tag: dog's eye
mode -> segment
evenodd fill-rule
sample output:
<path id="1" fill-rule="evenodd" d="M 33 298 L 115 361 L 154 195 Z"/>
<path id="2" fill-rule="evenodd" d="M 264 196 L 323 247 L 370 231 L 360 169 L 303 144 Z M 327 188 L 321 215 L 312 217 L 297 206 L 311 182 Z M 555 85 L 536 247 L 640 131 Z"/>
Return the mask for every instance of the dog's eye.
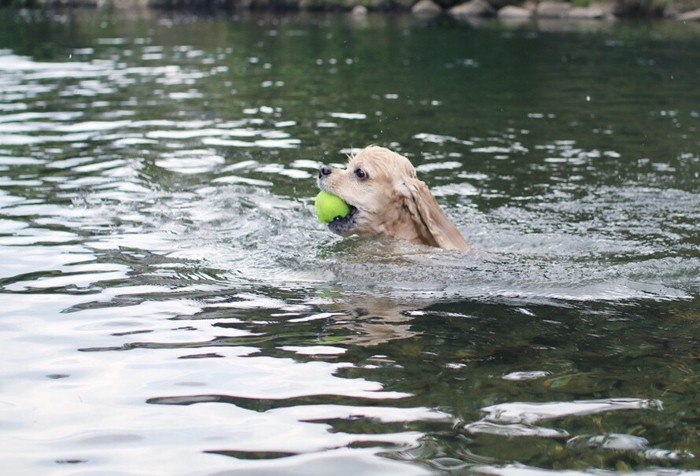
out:
<path id="1" fill-rule="evenodd" d="M 368 174 L 362 169 L 360 168 L 358 168 L 354 170 L 354 173 L 358 178 L 363 180 L 368 178 Z"/>

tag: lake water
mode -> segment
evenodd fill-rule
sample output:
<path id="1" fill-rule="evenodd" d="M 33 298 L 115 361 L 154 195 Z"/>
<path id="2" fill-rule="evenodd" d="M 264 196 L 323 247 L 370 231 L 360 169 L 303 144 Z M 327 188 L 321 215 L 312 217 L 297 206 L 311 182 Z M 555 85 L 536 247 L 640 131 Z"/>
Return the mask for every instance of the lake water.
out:
<path id="1" fill-rule="evenodd" d="M 610 23 L 473 24 L 398 15 L 195 16 L 152 12 L 0 12 L 0 323 L 3 363 L 0 367 L 0 452 L 6 474 L 297 474 L 301 475 L 462 474 L 698 474 L 700 459 L 700 32 L 698 25 Z M 343 164 L 346 154 L 374 142 L 407 155 L 473 247 L 468 255 L 396 243 L 337 238 L 314 219 L 315 172 L 321 163 Z"/>

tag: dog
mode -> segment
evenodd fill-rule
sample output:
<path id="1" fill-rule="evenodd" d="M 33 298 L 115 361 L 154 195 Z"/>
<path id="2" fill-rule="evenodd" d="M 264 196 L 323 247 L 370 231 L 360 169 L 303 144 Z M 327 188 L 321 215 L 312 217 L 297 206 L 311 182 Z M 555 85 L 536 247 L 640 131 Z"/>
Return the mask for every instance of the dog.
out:
<path id="1" fill-rule="evenodd" d="M 350 206 L 350 214 L 343 218 L 337 218 L 328 225 L 331 231 L 342 236 L 387 237 L 446 249 L 468 251 L 470 246 L 442 209 L 425 183 L 417 178 L 416 170 L 408 159 L 386 148 L 375 146 L 369 146 L 350 158 L 345 170 L 324 166 L 320 168 L 317 181 L 320 189 L 340 197 Z"/>

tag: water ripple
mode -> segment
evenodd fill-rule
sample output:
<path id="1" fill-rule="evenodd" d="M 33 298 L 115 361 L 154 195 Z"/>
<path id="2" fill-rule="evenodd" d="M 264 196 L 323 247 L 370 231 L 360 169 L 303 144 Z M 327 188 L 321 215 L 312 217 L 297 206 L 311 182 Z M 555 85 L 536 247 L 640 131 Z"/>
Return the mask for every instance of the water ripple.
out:
<path id="1" fill-rule="evenodd" d="M 507 403 L 490 406 L 482 409 L 487 415 L 483 418 L 487 421 L 497 423 L 516 424 L 521 423 L 530 424 L 545 420 L 556 419 L 571 416 L 587 415 L 620 410 L 650 410 L 661 411 L 664 407 L 660 401 L 629 398 L 619 398 L 589 401 L 531 403 Z"/>

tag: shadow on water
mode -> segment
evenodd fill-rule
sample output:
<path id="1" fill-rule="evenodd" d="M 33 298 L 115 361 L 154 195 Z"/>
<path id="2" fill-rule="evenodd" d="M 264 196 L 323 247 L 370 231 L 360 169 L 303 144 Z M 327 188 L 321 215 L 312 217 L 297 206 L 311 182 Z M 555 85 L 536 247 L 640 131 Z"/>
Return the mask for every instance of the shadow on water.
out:
<path id="1" fill-rule="evenodd" d="M 157 15 L 133 18 L 91 13 L 9 18 L 0 14 L 0 135 L 0 243 L 3 345 L 6 352 L 0 407 L 9 410 L 0 427 L 15 437 L 3 450 L 7 467 L 23 472 L 121 471 L 132 475 L 157 470 L 170 474 L 514 474 L 623 472 L 676 474 L 698 470 L 698 379 L 700 261 L 697 223 L 700 219 L 697 88 L 697 37 L 692 29 L 661 38 L 646 29 L 608 25 L 600 31 L 556 32 L 489 24 L 480 30 L 445 20 L 427 23 L 406 17 L 354 20 L 342 16 L 226 19 Z M 315 172 L 321 163 L 343 163 L 345 152 L 370 142 L 386 144 L 408 156 L 474 248 L 466 255 L 402 243 L 336 238 L 314 219 Z M 37 27 L 30 42 L 22 24 Z"/>

